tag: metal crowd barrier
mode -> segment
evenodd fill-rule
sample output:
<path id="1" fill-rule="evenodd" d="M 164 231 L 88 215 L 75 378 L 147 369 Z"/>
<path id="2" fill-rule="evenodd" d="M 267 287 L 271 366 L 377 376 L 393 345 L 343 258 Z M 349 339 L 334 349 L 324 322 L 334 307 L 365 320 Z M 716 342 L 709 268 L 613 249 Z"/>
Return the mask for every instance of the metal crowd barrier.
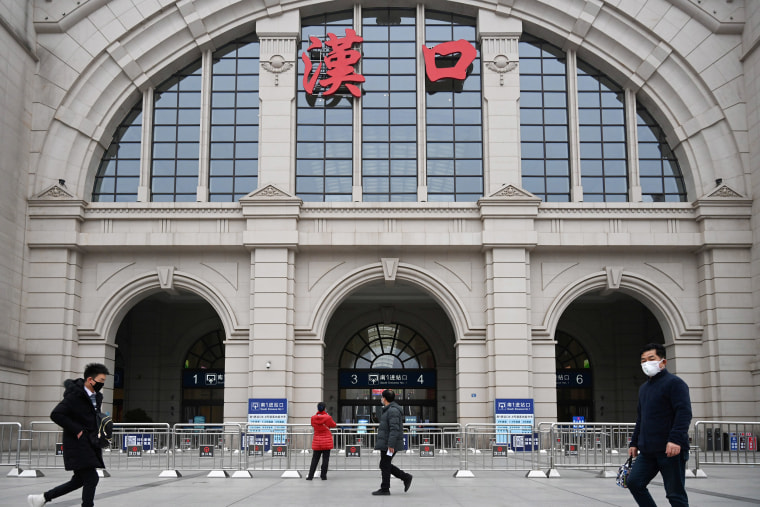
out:
<path id="1" fill-rule="evenodd" d="M 0 422 L 0 466 L 12 466 L 18 468 L 20 462 L 21 442 L 21 435 L 22 427 L 20 423 L 16 422 Z"/>
<path id="2" fill-rule="evenodd" d="M 695 458 L 695 475 L 700 476 L 707 476 L 701 468 L 704 464 L 712 465 L 760 465 L 760 454 L 758 450 L 758 436 L 760 432 L 760 422 L 728 421 L 697 421 L 694 426 L 693 451 Z"/>
<path id="3" fill-rule="evenodd" d="M 531 424 L 512 424 L 477 423 L 465 425 L 463 434 L 464 438 L 462 449 L 462 463 L 459 469 L 472 471 L 477 470 L 537 470 L 539 466 L 540 440 L 539 435 Z"/>
<path id="4" fill-rule="evenodd" d="M 168 470 L 170 466 L 172 439 L 172 431 L 169 423 L 115 423 L 114 426 L 112 442 L 109 448 L 104 449 L 103 456 L 107 469 L 128 470 L 142 470 L 149 469 Z"/>
<path id="5" fill-rule="evenodd" d="M 244 428 L 239 423 L 205 424 L 182 423 L 173 425 L 171 436 L 171 443 L 169 449 L 170 458 L 168 469 L 179 470 L 243 470 L 244 444 L 243 436 Z"/>
<path id="6" fill-rule="evenodd" d="M 22 431 L 22 441 L 24 449 L 19 467 L 36 469 L 43 468 L 51 469 L 64 467 L 63 459 L 62 436 L 62 428 L 52 421 L 31 421 L 29 428 L 31 429 Z"/>
<path id="7" fill-rule="evenodd" d="M 556 469 L 562 468 L 585 469 L 600 469 L 600 476 L 614 476 L 617 469 L 627 458 L 628 449 L 635 426 L 635 423 L 572 423 L 549 423 L 548 437 L 550 441 L 549 464 L 549 477 L 560 475 Z M 539 425 L 540 433 L 545 433 L 545 426 L 547 422 Z"/>

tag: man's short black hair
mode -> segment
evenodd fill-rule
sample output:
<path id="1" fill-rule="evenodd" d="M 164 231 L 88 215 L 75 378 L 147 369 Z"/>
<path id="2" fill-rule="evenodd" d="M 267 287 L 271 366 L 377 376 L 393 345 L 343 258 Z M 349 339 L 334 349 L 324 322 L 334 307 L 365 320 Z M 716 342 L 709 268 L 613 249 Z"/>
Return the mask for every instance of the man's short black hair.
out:
<path id="1" fill-rule="evenodd" d="M 394 401 L 395 397 L 395 393 L 391 390 L 387 389 L 382 392 L 382 396 L 385 400 L 389 402 L 389 403 Z"/>
<path id="2" fill-rule="evenodd" d="M 665 348 L 663 344 L 655 343 L 648 343 L 641 348 L 639 352 L 639 357 L 645 352 L 651 350 L 655 350 L 656 354 L 662 359 L 666 359 L 666 353 Z"/>
<path id="3" fill-rule="evenodd" d="M 93 378 L 101 374 L 110 375 L 109 371 L 105 365 L 98 363 L 91 363 L 86 366 L 84 372 L 84 380 L 91 377 Z"/>

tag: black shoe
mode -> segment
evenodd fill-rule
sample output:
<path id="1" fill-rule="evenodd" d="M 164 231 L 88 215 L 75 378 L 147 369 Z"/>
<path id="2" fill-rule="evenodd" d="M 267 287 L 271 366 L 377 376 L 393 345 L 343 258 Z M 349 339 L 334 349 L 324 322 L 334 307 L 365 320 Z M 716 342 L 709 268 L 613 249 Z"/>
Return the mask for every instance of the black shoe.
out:
<path id="1" fill-rule="evenodd" d="M 324 476 L 319 477 L 322 479 L 320 480 L 327 480 L 327 478 L 328 477 Z"/>
<path id="2" fill-rule="evenodd" d="M 410 473 L 407 479 L 403 481 L 404 485 L 404 492 L 408 491 L 411 485 L 413 477 Z"/>
<path id="3" fill-rule="evenodd" d="M 306 480 L 310 481 L 313 480 L 313 476 L 308 476 L 307 475 Z"/>
<path id="4" fill-rule="evenodd" d="M 389 490 L 379 489 L 377 490 L 372 492 L 372 495 L 379 496 L 387 496 L 391 494 Z"/>

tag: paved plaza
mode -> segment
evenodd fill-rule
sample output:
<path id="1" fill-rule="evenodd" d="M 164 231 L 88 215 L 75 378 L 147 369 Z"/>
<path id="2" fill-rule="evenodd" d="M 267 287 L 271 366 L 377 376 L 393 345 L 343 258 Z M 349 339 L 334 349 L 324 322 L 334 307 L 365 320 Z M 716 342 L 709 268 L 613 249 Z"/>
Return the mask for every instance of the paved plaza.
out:
<path id="1" fill-rule="evenodd" d="M 206 472 L 190 471 L 183 473 L 181 478 L 159 478 L 156 471 L 131 471 L 115 470 L 110 477 L 101 479 L 96 496 L 96 504 L 112 507 L 157 506 L 210 507 L 254 505 L 279 506 L 371 506 L 375 505 L 446 506 L 488 506 L 492 505 L 585 507 L 602 506 L 636 506 L 628 491 L 616 487 L 614 479 L 597 477 L 596 471 L 563 470 L 558 478 L 545 479 L 525 478 L 525 472 L 476 472 L 474 478 L 453 478 L 453 472 L 435 471 L 416 471 L 411 489 L 404 494 L 402 482 L 393 478 L 390 497 L 374 497 L 369 494 L 380 486 L 379 471 L 331 471 L 327 481 L 282 478 L 280 472 L 254 472 L 253 478 L 208 478 Z M 687 478 L 687 490 L 692 507 L 760 505 L 760 466 L 714 466 L 705 468 L 708 478 Z M 61 470 L 44 470 L 45 477 L 31 478 L 5 477 L 8 470 L 4 470 L 0 483 L 0 506 L 26 506 L 26 496 L 31 493 L 40 493 L 68 479 L 69 474 Z M 58 499 L 48 505 L 62 507 L 80 505 L 81 499 L 78 492 Z M 668 506 L 658 475 L 650 489 L 659 506 Z"/>

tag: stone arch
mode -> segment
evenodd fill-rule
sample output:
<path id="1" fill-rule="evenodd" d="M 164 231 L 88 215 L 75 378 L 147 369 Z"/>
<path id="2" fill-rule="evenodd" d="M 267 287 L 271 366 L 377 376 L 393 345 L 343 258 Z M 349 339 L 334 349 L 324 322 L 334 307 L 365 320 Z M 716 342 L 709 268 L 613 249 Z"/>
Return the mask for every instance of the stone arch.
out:
<path id="1" fill-rule="evenodd" d="M 450 287 L 436 278 L 432 273 L 418 266 L 399 262 L 395 280 L 403 280 L 411 283 L 431 295 L 441 306 L 450 319 L 458 343 L 461 339 L 485 338 L 485 328 L 479 328 L 474 326 L 463 303 Z M 342 302 L 355 290 L 368 283 L 385 279 L 382 264 L 378 263 L 365 265 L 349 273 L 326 290 L 316 303 L 307 323 L 300 328 L 296 328 L 296 334 L 301 336 L 324 337 L 331 317 Z"/>
<path id="2" fill-rule="evenodd" d="M 156 11 L 111 37 L 93 58 L 82 46 L 71 56 L 72 61 L 89 59 L 76 77 L 48 76 L 55 86 L 67 91 L 59 103 L 44 104 L 52 111 L 30 190 L 32 196 L 63 178 L 78 197 L 88 196 L 98 162 L 117 124 L 143 90 L 152 86 L 201 54 L 201 49 L 217 46 L 253 28 L 256 19 L 298 8 L 276 1 L 253 4 L 240 0 L 227 3 L 218 11 L 197 11 L 192 2 L 180 2 Z M 748 149 L 740 146 L 720 103 L 712 90 L 727 81 L 714 71 L 704 78 L 656 30 L 629 16 L 615 6 L 605 3 L 585 6 L 571 0 L 557 0 L 550 2 L 529 2 L 516 7 L 501 6 L 481 8 L 515 16 L 543 36 L 578 50 L 591 63 L 621 79 L 621 83 L 642 91 L 644 100 L 656 107 L 651 110 L 671 139 L 684 169 L 684 175 L 696 199 L 708 191 L 717 177 L 747 195 L 740 154 Z M 74 16 L 58 30 L 70 29 L 87 20 L 88 13 Z M 326 1 L 313 1 L 296 4 L 301 7 L 333 3 Z M 659 0 L 661 13 L 674 6 L 668 1 Z M 450 0 L 450 7 L 469 4 L 468 0 Z M 146 40 L 160 41 L 148 50 L 144 46 Z M 650 51 L 631 51 L 632 44 Z M 706 78 L 713 78 L 719 84 L 710 86 Z"/>
<path id="3" fill-rule="evenodd" d="M 92 324 L 88 327 L 81 326 L 78 331 L 80 340 L 101 340 L 110 344 L 114 344 L 118 328 L 121 322 L 130 309 L 140 301 L 151 295 L 163 290 L 159 274 L 155 272 L 147 272 L 126 283 L 107 297 L 93 318 Z M 194 275 L 176 270 L 173 274 L 173 281 L 172 290 L 184 290 L 199 296 L 210 304 L 221 320 L 225 331 L 225 340 L 248 337 L 248 328 L 239 325 L 232 308 L 219 292 L 206 282 Z"/>
<path id="4" fill-rule="evenodd" d="M 618 290 L 636 299 L 649 309 L 658 321 L 662 330 L 666 344 L 674 344 L 683 339 L 692 340 L 701 339 L 703 328 L 689 323 L 687 317 L 674 298 L 661 289 L 657 285 L 640 274 L 623 271 Z M 608 288 L 608 275 L 604 270 L 586 276 L 569 285 L 557 295 L 547 309 L 542 324 L 533 328 L 532 333 L 534 337 L 553 337 L 561 317 L 570 304 L 582 295 L 594 291 Z"/>

